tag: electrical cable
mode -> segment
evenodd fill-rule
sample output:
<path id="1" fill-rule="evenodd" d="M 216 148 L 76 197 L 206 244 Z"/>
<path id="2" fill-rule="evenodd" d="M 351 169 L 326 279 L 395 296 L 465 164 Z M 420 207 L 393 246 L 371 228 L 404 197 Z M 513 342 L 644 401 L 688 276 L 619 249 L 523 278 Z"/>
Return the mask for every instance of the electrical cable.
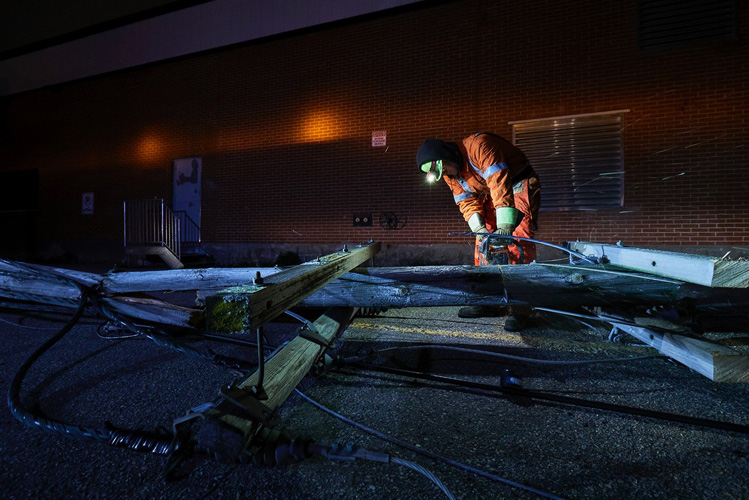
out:
<path id="1" fill-rule="evenodd" d="M 168 335 L 155 335 L 126 320 L 112 311 L 103 304 L 93 299 L 94 307 L 104 316 L 114 322 L 122 325 L 126 328 L 134 333 L 142 335 L 160 346 L 175 350 L 184 354 L 194 359 L 200 359 L 210 361 L 220 366 L 225 366 L 240 371 L 248 371 L 251 367 L 247 361 L 218 354 L 209 349 L 196 349 L 170 339 Z"/>
<path id="2" fill-rule="evenodd" d="M 99 338 L 107 340 L 122 340 L 141 337 L 140 335 L 135 333 L 127 335 L 116 335 L 108 336 L 102 333 L 102 332 L 108 328 L 109 322 L 104 322 L 99 325 L 96 330 L 96 333 Z M 110 326 L 109 329 L 113 329 Z"/>
<path id="3" fill-rule="evenodd" d="M 285 310 L 284 312 L 288 315 L 301 322 L 308 328 L 314 330 L 314 326 L 313 323 L 308 320 L 300 315 L 289 310 Z"/>
<path id="4" fill-rule="evenodd" d="M 223 343 L 239 345 L 253 347 L 253 348 L 257 347 L 257 342 L 252 341 L 240 338 L 232 337 L 218 334 L 201 332 L 200 334 L 200 338 L 205 338 L 214 341 Z M 271 350 L 275 347 L 265 344 L 265 350 Z"/>
<path id="5" fill-rule="evenodd" d="M 440 488 L 450 500 L 454 500 L 455 497 L 452 494 L 447 488 L 432 472 L 416 463 L 396 457 L 391 457 L 389 461 L 407 467 L 423 475 L 430 480 Z"/>
<path id="6" fill-rule="evenodd" d="M 329 446 L 317 444 L 310 439 L 294 439 L 290 442 L 281 442 L 281 447 L 276 447 L 275 456 L 283 458 L 290 456 L 296 459 L 308 458 L 313 455 L 318 455 L 336 461 L 352 461 L 359 459 L 382 463 L 393 463 L 407 467 L 423 475 L 437 486 L 449 499 L 454 500 L 454 496 L 434 473 L 422 466 L 413 462 L 381 452 L 375 452 L 356 446 L 354 442 L 346 442 L 345 445 L 336 440 Z"/>
<path id="7" fill-rule="evenodd" d="M 749 434 L 749 425 L 745 425 L 666 412 L 578 398 L 522 388 L 504 387 L 448 377 L 427 373 L 388 367 L 359 362 L 353 362 L 350 366 L 399 375 L 411 378 L 417 378 L 470 388 L 502 393 L 508 395 L 548 401 L 621 413 L 680 423 L 700 427 L 711 428 L 745 434 Z"/>
<path id="8" fill-rule="evenodd" d="M 76 324 L 81 317 L 89 300 L 90 291 L 81 288 L 81 298 L 78 306 L 73 316 L 54 336 L 49 339 L 30 356 L 23 364 L 14 377 L 9 388 L 7 398 L 8 407 L 15 418 L 25 425 L 55 434 L 59 434 L 79 439 L 87 439 L 109 444 L 118 447 L 124 447 L 138 451 L 145 451 L 160 455 L 169 454 L 175 447 L 172 436 L 164 436 L 148 434 L 143 432 L 118 429 L 110 425 L 105 429 L 75 425 L 52 419 L 33 412 L 24 407 L 20 398 L 20 393 L 23 381 L 32 365 L 46 352 L 66 335 Z"/>
<path id="9" fill-rule="evenodd" d="M 375 350 L 370 352 L 379 354 L 390 351 L 407 350 L 441 349 L 474 354 L 477 354 L 538 364 L 557 365 L 578 365 L 627 362 L 641 360 L 666 357 L 659 355 L 640 356 L 634 357 L 605 359 L 583 360 L 547 360 L 535 358 L 530 358 L 491 351 L 438 344 L 421 344 L 410 346 L 401 346 Z M 345 358 L 342 360 L 346 363 L 354 361 L 361 361 L 367 357 L 367 355 L 351 358 Z"/>
<path id="10" fill-rule="evenodd" d="M 656 332 L 673 334 L 676 333 L 681 336 L 693 338 L 701 340 L 699 336 L 694 335 L 684 331 L 675 332 L 672 330 L 655 325 L 644 325 L 622 318 L 612 317 L 604 315 L 595 316 L 541 307 L 533 307 L 537 310 L 559 314 L 577 318 L 596 320 L 607 323 L 616 324 L 616 323 L 639 328 L 645 328 Z"/>
<path id="11" fill-rule="evenodd" d="M 14 377 L 8 390 L 7 399 L 8 406 L 13 416 L 25 425 L 53 433 L 66 434 L 73 437 L 91 439 L 103 442 L 108 441 L 108 431 L 100 429 L 70 425 L 34 414 L 23 406 L 20 399 L 20 392 L 23 380 L 31 367 L 38 359 L 69 332 L 82 316 L 89 298 L 84 293 L 73 316 L 57 333 L 38 348 L 23 364 Z"/>
<path id="12" fill-rule="evenodd" d="M 263 387 L 264 378 L 265 358 L 263 339 L 264 335 L 263 334 L 262 325 L 256 328 L 257 340 L 257 352 L 258 368 L 256 371 L 257 377 L 257 381 L 253 388 L 260 394 L 264 394 Z"/>
<path id="13" fill-rule="evenodd" d="M 318 402 L 312 399 L 297 389 L 294 391 L 314 406 L 323 411 L 350 425 L 379 438 L 411 451 L 425 456 L 436 461 L 442 462 L 465 471 L 471 472 L 495 481 L 514 487 L 531 492 L 543 497 L 557 500 L 561 500 L 561 498 L 549 493 L 503 478 L 499 476 L 450 459 L 429 451 L 417 447 L 411 444 L 394 437 L 389 436 L 381 432 L 361 424 L 330 409 Z"/>
<path id="14" fill-rule="evenodd" d="M 10 321 L 0 318 L 0 322 L 16 327 L 25 328 L 25 329 L 42 330 L 47 330 L 45 331 L 54 330 L 58 330 L 58 327 L 34 327 L 26 325 L 24 325 L 20 323 L 14 323 Z"/>
<path id="15" fill-rule="evenodd" d="M 515 236 L 499 235 L 491 233 L 458 232 L 457 232 L 450 232 L 448 236 L 479 236 L 487 238 L 509 239 L 529 242 L 542 245 L 561 250 L 590 264 L 596 264 L 598 263 L 584 255 L 562 246 L 540 240 L 530 238 Z"/>

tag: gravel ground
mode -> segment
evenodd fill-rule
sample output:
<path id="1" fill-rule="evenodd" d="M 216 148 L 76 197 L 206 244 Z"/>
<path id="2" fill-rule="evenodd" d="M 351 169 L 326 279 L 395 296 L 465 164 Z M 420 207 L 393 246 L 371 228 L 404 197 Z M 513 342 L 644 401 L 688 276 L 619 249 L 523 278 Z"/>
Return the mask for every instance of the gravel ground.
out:
<path id="1" fill-rule="evenodd" d="M 318 443 L 347 442 L 417 463 L 431 471 L 458 498 L 538 498 L 538 494 L 507 483 L 512 482 L 561 498 L 749 498 L 749 435 L 525 398 L 349 367 L 317 377 L 309 377 L 299 386 L 305 395 L 337 412 L 389 436 L 501 478 L 504 482 L 436 461 L 352 427 L 294 394 L 281 409 L 282 425 L 296 435 L 310 436 Z M 171 482 L 164 481 L 165 458 L 74 439 L 22 426 L 7 409 L 1 412 L 0 468 L 4 498 L 440 498 L 440 490 L 423 475 L 396 463 L 330 461 L 320 458 L 276 468 L 221 463 L 207 459 L 197 461 L 187 477 Z M 85 319 L 33 366 L 22 388 L 23 403 L 62 421 L 101 428 L 108 421 L 119 427 L 149 430 L 167 428 L 189 408 L 214 399 L 220 387 L 238 374 L 165 349 L 143 339 L 101 339 L 97 334 L 98 320 Z M 579 365 L 536 364 L 438 348 L 419 350 L 392 350 L 375 355 L 372 363 L 497 385 L 504 367 L 521 376 L 525 388 L 588 399 L 749 425 L 749 384 L 716 384 L 683 366 L 661 358 L 614 363 Z M 537 316 L 532 327 L 515 335 L 502 330 L 503 318 L 459 319 L 456 307 L 390 310 L 376 316 L 357 318 L 337 341 L 338 353 L 349 357 L 369 350 L 424 344 L 447 345 L 549 360 L 615 359 L 655 354 L 649 348 L 605 342 L 606 333 L 547 313 Z M 26 317 L 3 311 L 0 315 L 0 382 L 6 388 L 25 359 L 61 326 L 48 318 Z M 271 343 L 289 339 L 298 325 L 281 321 L 265 328 Z M 253 348 L 206 345 L 253 360 Z M 732 333 L 735 344 L 746 343 L 747 333 Z"/>

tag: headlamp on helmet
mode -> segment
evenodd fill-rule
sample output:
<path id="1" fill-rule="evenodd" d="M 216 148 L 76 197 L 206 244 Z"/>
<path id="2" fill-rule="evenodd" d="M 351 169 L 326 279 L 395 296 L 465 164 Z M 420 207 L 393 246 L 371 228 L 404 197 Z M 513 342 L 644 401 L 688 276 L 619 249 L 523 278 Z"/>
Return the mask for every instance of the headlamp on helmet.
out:
<path id="1" fill-rule="evenodd" d="M 426 173 L 426 178 L 428 182 L 432 183 L 440 180 L 442 176 L 443 172 L 443 164 L 442 160 L 435 160 L 421 164 L 420 169 Z"/>

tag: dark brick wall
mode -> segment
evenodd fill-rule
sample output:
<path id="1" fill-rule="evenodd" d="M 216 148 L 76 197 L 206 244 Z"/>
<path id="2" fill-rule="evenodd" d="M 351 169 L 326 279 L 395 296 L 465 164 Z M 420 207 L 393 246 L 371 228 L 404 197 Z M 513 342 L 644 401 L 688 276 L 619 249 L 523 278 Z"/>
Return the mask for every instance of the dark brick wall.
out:
<path id="1" fill-rule="evenodd" d="M 414 163 L 415 150 L 424 138 L 458 139 L 477 131 L 491 131 L 511 137 L 510 121 L 624 109 L 625 174 L 625 208 L 595 212 L 542 212 L 538 237 L 553 242 L 579 238 L 605 242 L 622 240 L 631 245 L 739 245 L 749 243 L 749 123 L 749 52 L 745 40 L 645 55 L 637 51 L 637 2 L 562 0 L 508 2 L 489 0 L 429 3 L 159 64 L 13 96 L 8 101 L 2 171 L 38 169 L 40 198 L 36 229 L 39 241 L 80 240 L 121 241 L 123 199 L 171 197 L 171 159 L 189 156 L 203 156 L 203 232 L 206 242 L 288 244 L 356 242 L 374 239 L 387 244 L 459 243 L 446 233 L 467 228 L 444 185 L 426 186 Z M 408 218 L 404 229 L 387 232 L 376 223 L 381 212 L 394 212 Z M 96 214 L 80 215 L 81 192 L 95 191 Z M 370 228 L 352 227 L 353 213 L 372 212 L 376 224 Z M 387 130 L 388 148 L 371 148 L 371 131 Z M 747 30 L 747 0 L 740 0 L 740 29 Z"/>

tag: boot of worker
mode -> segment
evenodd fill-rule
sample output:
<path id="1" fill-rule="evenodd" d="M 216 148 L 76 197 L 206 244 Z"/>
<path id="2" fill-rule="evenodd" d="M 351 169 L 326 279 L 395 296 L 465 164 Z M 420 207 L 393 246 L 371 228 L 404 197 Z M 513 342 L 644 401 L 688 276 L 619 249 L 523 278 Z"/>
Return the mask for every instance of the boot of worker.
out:
<path id="1" fill-rule="evenodd" d="M 508 308 L 509 313 L 504 325 L 505 331 L 514 332 L 518 332 L 528 327 L 531 321 L 530 318 L 532 311 L 532 309 L 528 307 L 523 307 L 516 306 Z"/>
<path id="2" fill-rule="evenodd" d="M 507 308 L 502 306 L 493 306 L 470 306 L 462 307 L 458 312 L 458 316 L 462 318 L 498 317 L 507 315 Z"/>

